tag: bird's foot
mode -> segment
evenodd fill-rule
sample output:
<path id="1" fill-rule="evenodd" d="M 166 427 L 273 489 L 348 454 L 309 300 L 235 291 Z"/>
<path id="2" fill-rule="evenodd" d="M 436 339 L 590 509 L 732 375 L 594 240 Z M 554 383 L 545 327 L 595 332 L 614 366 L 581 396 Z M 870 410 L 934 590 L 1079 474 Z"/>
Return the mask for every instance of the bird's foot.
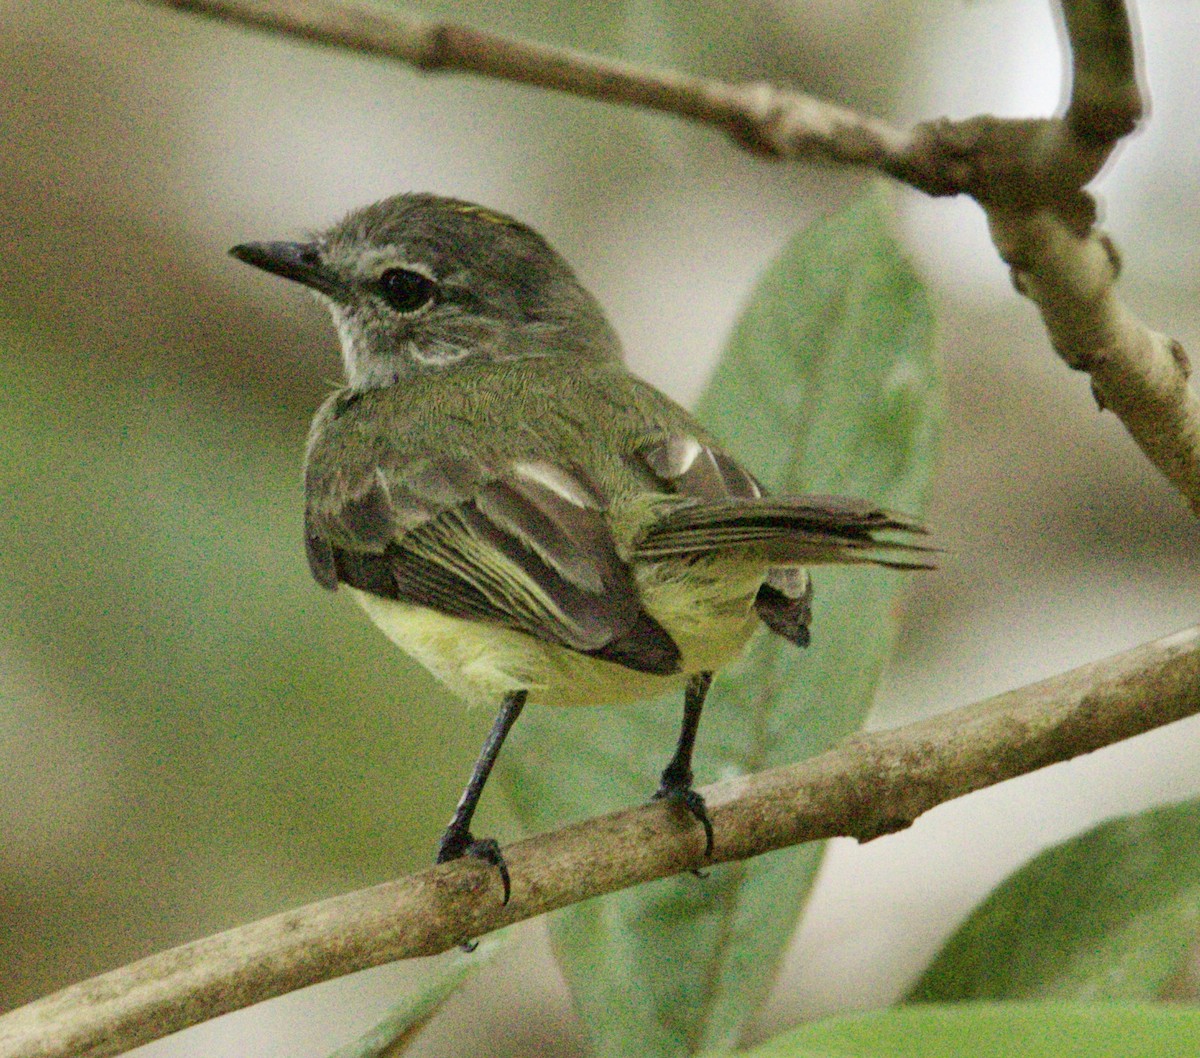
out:
<path id="1" fill-rule="evenodd" d="M 440 864 L 464 857 L 472 857 L 481 860 L 497 869 L 503 886 L 503 905 L 508 904 L 511 894 L 511 879 L 505 859 L 498 842 L 493 838 L 475 839 L 467 828 L 460 829 L 450 825 L 444 832 L 439 844 L 436 863 Z"/>
<path id="2" fill-rule="evenodd" d="M 662 781 L 654 796 L 654 800 L 666 800 L 677 805 L 686 811 L 702 826 L 705 836 L 705 858 L 711 857 L 714 845 L 714 832 L 704 798 L 692 788 L 690 775 L 683 781 L 676 781 L 665 772 Z M 705 876 L 701 871 L 697 870 L 692 872 L 701 878 Z"/>

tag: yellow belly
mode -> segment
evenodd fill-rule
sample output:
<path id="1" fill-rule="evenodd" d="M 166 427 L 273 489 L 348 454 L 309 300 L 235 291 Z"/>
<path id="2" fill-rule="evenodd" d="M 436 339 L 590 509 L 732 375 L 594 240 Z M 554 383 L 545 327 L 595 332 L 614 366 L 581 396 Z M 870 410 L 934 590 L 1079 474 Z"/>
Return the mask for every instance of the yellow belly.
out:
<path id="1" fill-rule="evenodd" d="M 639 577 L 647 609 L 673 637 L 682 654 L 681 672 L 667 677 L 644 673 L 573 651 L 501 626 L 450 617 L 424 607 L 393 601 L 354 589 L 349 590 L 387 637 L 417 660 L 458 695 L 471 702 L 494 704 L 507 692 L 525 688 L 530 701 L 553 705 L 614 705 L 650 699 L 683 686 L 690 674 L 718 669 L 741 653 L 758 623 L 751 604 L 764 574 L 760 567 L 705 568 L 701 577 L 693 566 L 685 580 L 680 570 L 659 568 Z"/>

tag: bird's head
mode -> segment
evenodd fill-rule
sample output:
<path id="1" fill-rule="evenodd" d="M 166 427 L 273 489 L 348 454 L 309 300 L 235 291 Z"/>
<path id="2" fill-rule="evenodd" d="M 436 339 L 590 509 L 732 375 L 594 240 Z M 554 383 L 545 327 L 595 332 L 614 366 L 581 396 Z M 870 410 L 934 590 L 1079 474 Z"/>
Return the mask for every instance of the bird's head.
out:
<path id="1" fill-rule="evenodd" d="M 358 210 L 328 230 L 305 242 L 254 242 L 236 246 L 229 252 L 240 260 L 310 287 L 328 306 L 339 331 L 348 382 L 355 389 L 379 388 L 418 372 L 445 370 L 462 363 L 554 356 L 619 359 L 619 343 L 594 299 L 580 284 L 567 264 L 536 232 L 512 218 L 463 201 L 426 194 L 402 194 Z"/>

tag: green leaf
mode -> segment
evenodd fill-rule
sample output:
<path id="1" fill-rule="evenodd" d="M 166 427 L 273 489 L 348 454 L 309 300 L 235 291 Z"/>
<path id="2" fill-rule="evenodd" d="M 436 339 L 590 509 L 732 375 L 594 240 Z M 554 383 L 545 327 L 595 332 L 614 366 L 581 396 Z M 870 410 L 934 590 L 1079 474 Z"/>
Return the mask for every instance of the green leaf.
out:
<path id="1" fill-rule="evenodd" d="M 901 1008 L 822 1020 L 780 1036 L 746 1053 L 744 1058 L 1018 1058 L 1191 1058 L 1200 1052 L 1200 1011 L 1175 1006 L 1049 1003 L 1045 1004 L 983 1003 Z"/>
<path id="2" fill-rule="evenodd" d="M 64 913 L 41 916 L 69 950 L 71 912 L 97 921 L 92 949 L 111 959 L 182 939 L 198 912 L 209 930 L 432 861 L 441 814 L 457 795 L 473 748 L 447 737 L 463 724 L 460 706 L 386 642 L 344 592 L 334 597 L 316 587 L 305 566 L 297 469 L 307 417 L 302 409 L 288 422 L 249 397 L 235 400 L 157 367 L 37 330 L 0 306 L 0 612 L 0 653 L 32 677 L 0 697 L 0 759 L 21 759 L 46 788 L 42 798 L 0 774 L 0 798 L 18 820 L 26 812 L 54 823 L 67 776 L 81 771 L 119 784 L 124 796 L 111 810 L 88 810 L 86 842 L 61 824 L 52 827 L 89 858 L 89 903 L 79 904 L 79 885 L 52 873 L 38 881 L 39 900 L 59 899 Z M 10 738 L 9 710 L 69 733 L 35 759 Z M 0 965 L 20 935 L 0 922 Z M 214 887 L 196 881 L 211 875 L 241 882 Z"/>
<path id="3" fill-rule="evenodd" d="M 1067 998 L 1092 1000 L 1155 998 L 1182 964 L 1200 926 L 1200 801 L 1193 801 L 1111 821 L 1043 853 L 1001 884 L 956 932 L 907 997 L 916 1002 L 992 999 Z"/>
<path id="4" fill-rule="evenodd" d="M 418 989 L 398 1002 L 379 1023 L 358 1039 L 334 1052 L 329 1058 L 396 1058 L 403 1053 L 452 995 L 487 962 L 505 946 L 509 936 L 508 931 L 502 931 L 481 940 L 473 951 L 456 950 L 435 962 L 435 967 Z"/>
<path id="5" fill-rule="evenodd" d="M 889 233 L 889 211 L 880 191 L 872 191 L 841 213 L 798 236 L 763 274 L 698 412 L 738 458 L 777 491 L 839 492 L 867 496 L 898 509 L 919 513 L 926 495 L 940 414 L 930 308 L 920 283 Z M 601 1055 L 682 1055 L 733 1044 L 766 995 L 817 869 L 821 849 L 809 846 L 713 869 L 705 880 L 686 875 L 566 909 L 552 920 L 552 935 L 594 1050 Z M 718 676 L 701 726 L 696 763 L 697 783 L 760 770 L 818 753 L 861 726 L 884 661 L 893 647 L 900 574 L 881 570 L 818 570 L 813 647 L 804 653 L 774 637 L 758 636 L 742 660 Z M 550 829 L 578 817 L 646 800 L 678 737 L 681 695 L 655 704 L 618 710 L 530 711 L 513 732 L 511 752 L 501 765 L 519 816 L 529 831 Z"/>

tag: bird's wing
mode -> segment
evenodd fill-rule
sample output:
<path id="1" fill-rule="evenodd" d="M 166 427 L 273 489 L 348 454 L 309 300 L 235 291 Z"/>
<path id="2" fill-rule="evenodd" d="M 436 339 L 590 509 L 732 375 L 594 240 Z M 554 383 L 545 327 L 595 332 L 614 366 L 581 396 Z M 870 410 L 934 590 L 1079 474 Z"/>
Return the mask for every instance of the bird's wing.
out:
<path id="1" fill-rule="evenodd" d="M 733 498 L 759 499 L 766 493 L 755 478 L 726 453 L 687 434 L 676 432 L 656 439 L 638 450 L 637 455 L 644 465 L 663 485 L 666 491 L 697 500 L 723 500 Z"/>
<path id="2" fill-rule="evenodd" d="M 728 454 L 685 433 L 673 433 L 639 449 L 638 456 L 666 491 L 693 501 L 716 502 L 734 499 L 759 500 L 766 494 L 761 484 Z M 773 632 L 800 646 L 809 645 L 812 613 L 812 583 L 806 571 L 796 567 L 776 567 L 768 570 L 754 600 L 756 614 Z"/>
<path id="3" fill-rule="evenodd" d="M 374 466 L 356 482 L 338 481 L 336 489 L 319 480 L 306 482 L 306 550 L 315 579 L 331 590 L 339 581 L 386 598 L 424 606 L 454 617 L 493 623 L 642 671 L 664 673 L 677 672 L 680 652 L 666 631 L 643 609 L 633 573 L 618 553 L 605 516 L 606 498 L 586 475 L 541 461 L 514 462 L 497 467 L 475 459 L 424 457 L 395 466 Z"/>

